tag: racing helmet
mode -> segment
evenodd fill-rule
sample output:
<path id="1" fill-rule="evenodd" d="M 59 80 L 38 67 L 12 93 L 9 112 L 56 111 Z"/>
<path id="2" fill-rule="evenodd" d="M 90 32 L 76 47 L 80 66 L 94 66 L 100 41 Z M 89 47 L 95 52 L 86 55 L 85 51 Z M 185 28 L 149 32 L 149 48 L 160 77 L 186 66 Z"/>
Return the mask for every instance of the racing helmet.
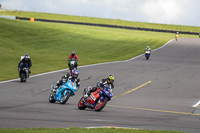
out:
<path id="1" fill-rule="evenodd" d="M 79 74 L 79 71 L 75 69 L 72 71 L 72 76 L 73 78 L 77 78 Z"/>
<path id="2" fill-rule="evenodd" d="M 107 80 L 108 83 L 111 84 L 109 83 L 114 83 L 114 78 L 115 80 L 114 75 L 110 74 L 109 73 Z"/>
<path id="3" fill-rule="evenodd" d="M 148 49 L 151 47 L 147 46 L 147 50 Z"/>
<path id="4" fill-rule="evenodd" d="M 26 61 L 28 61 L 29 55 L 25 54 L 27 55 L 24 55 L 25 62 Z"/>
<path id="5" fill-rule="evenodd" d="M 75 51 L 72 51 L 71 55 L 74 56 L 75 55 Z"/>

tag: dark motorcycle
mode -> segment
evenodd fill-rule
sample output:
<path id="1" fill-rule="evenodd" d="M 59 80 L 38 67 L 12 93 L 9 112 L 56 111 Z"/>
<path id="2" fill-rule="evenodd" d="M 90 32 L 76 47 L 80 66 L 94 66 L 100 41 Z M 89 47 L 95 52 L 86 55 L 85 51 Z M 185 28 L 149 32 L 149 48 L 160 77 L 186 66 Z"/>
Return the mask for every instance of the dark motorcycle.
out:
<path id="1" fill-rule="evenodd" d="M 71 73 L 73 71 L 71 70 L 77 69 L 77 60 L 70 60 L 69 63 L 69 69 Z"/>
<path id="2" fill-rule="evenodd" d="M 20 81 L 22 82 L 26 82 L 26 81 L 29 76 L 29 71 L 28 64 L 26 63 L 21 63 L 18 69 L 19 73 Z"/>

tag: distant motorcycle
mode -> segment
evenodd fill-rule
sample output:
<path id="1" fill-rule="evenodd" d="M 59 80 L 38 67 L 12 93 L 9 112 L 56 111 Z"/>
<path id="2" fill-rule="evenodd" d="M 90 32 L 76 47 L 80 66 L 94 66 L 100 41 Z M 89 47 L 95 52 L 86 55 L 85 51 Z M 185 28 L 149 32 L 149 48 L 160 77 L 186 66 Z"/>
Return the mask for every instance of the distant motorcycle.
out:
<path id="1" fill-rule="evenodd" d="M 71 70 L 77 69 L 77 62 L 76 58 L 72 58 L 69 62 L 69 69 L 71 73 L 73 71 Z"/>
<path id="2" fill-rule="evenodd" d="M 26 81 L 29 76 L 29 71 L 28 64 L 26 63 L 21 63 L 18 69 L 19 73 L 20 81 L 22 82 L 26 82 Z"/>
<path id="3" fill-rule="evenodd" d="M 71 73 L 72 71 L 73 70 L 76 68 L 77 68 L 77 61 L 70 61 L 69 64 L 69 69 Z"/>
<path id="4" fill-rule="evenodd" d="M 145 54 L 145 55 L 147 61 L 150 57 L 151 52 L 148 50 L 144 52 L 146 53 Z"/>
<path id="5" fill-rule="evenodd" d="M 176 41 L 179 39 L 179 35 L 177 33 L 175 36 Z"/>
<path id="6" fill-rule="evenodd" d="M 97 89 L 95 92 L 91 93 L 91 94 L 86 100 L 84 96 L 80 99 L 78 103 L 78 108 L 81 110 L 83 110 L 87 108 L 94 109 L 96 111 L 101 111 L 106 105 L 108 101 L 110 101 L 113 95 L 112 91 L 111 93 L 110 90 L 106 87 L 102 88 L 104 89 Z M 87 93 L 87 89 L 85 87 L 83 90 L 83 95 L 85 95 Z"/>
<path id="7" fill-rule="evenodd" d="M 65 104 L 68 101 L 69 97 L 75 95 L 75 93 L 77 90 L 76 81 L 72 79 L 68 79 L 67 83 L 63 83 L 58 89 L 57 88 L 55 93 L 54 89 L 55 91 L 53 84 L 51 87 L 51 93 L 49 97 L 49 102 L 51 103 L 55 103 L 57 101 L 61 103 L 61 104 Z"/>

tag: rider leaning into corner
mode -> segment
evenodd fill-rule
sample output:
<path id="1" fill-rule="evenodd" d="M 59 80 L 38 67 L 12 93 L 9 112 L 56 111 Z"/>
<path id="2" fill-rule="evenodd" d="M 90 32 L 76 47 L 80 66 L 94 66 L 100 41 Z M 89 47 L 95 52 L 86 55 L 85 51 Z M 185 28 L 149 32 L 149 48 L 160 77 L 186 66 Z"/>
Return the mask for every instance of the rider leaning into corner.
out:
<path id="1" fill-rule="evenodd" d="M 97 89 L 98 88 L 108 87 L 108 88 L 110 91 L 111 93 L 114 88 L 114 75 L 110 74 L 109 74 L 106 79 L 102 79 L 101 81 L 97 83 L 96 87 L 93 87 L 89 86 L 88 89 L 88 93 L 84 95 L 84 98 L 88 98 L 93 91 L 94 93 Z"/>
<path id="2" fill-rule="evenodd" d="M 30 55 L 24 55 L 24 58 L 19 62 L 18 67 L 19 68 L 21 67 L 19 66 L 26 64 L 29 71 L 29 75 L 31 73 L 30 69 L 32 66 L 31 60 L 29 56 Z"/>
<path id="3" fill-rule="evenodd" d="M 67 83 L 68 79 L 72 79 L 75 80 L 77 88 L 78 90 L 80 86 L 80 84 L 79 71 L 77 70 L 73 70 L 72 73 L 68 73 L 62 77 L 61 76 L 61 80 L 58 80 L 56 84 L 56 86 L 54 92 L 56 92 L 56 88 L 57 90 L 60 86 L 61 85 L 63 84 L 61 83 Z"/>
<path id="4" fill-rule="evenodd" d="M 69 56 L 67 60 L 69 61 L 73 60 L 71 61 L 78 61 L 79 59 L 75 52 L 76 51 L 72 51 L 72 52 Z M 75 67 L 77 70 L 77 64 L 78 66 L 77 62 Z M 70 64 L 68 63 L 69 68 L 70 66 Z"/>

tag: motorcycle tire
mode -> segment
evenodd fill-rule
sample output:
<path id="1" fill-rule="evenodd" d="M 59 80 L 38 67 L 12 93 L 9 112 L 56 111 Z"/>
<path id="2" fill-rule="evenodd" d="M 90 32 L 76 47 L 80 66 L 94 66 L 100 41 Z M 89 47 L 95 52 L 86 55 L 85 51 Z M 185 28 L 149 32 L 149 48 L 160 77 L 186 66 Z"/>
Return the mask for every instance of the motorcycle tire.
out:
<path id="1" fill-rule="evenodd" d="M 56 101 L 55 102 L 54 97 L 52 93 L 51 93 L 49 97 L 49 102 L 51 103 L 55 103 Z"/>
<path id="2" fill-rule="evenodd" d="M 83 97 L 79 100 L 78 104 L 78 108 L 81 110 L 82 110 L 86 109 L 87 105 L 86 107 L 82 102 L 82 100 L 85 98 Z"/>
<path id="3" fill-rule="evenodd" d="M 61 104 L 65 104 L 68 100 L 71 94 L 70 92 L 67 92 L 65 96 L 64 94 L 61 98 L 60 104 L 61 102 Z"/>
<path id="4" fill-rule="evenodd" d="M 102 99 L 104 100 L 100 103 L 97 103 L 95 106 L 95 111 L 100 111 L 104 108 L 108 101 L 107 99 Z"/>
<path id="5" fill-rule="evenodd" d="M 26 82 L 25 75 L 24 73 L 20 73 L 20 81 L 22 82 Z"/>
<path id="6" fill-rule="evenodd" d="M 145 55 L 147 61 L 149 59 L 150 55 L 148 56 L 149 55 Z"/>

